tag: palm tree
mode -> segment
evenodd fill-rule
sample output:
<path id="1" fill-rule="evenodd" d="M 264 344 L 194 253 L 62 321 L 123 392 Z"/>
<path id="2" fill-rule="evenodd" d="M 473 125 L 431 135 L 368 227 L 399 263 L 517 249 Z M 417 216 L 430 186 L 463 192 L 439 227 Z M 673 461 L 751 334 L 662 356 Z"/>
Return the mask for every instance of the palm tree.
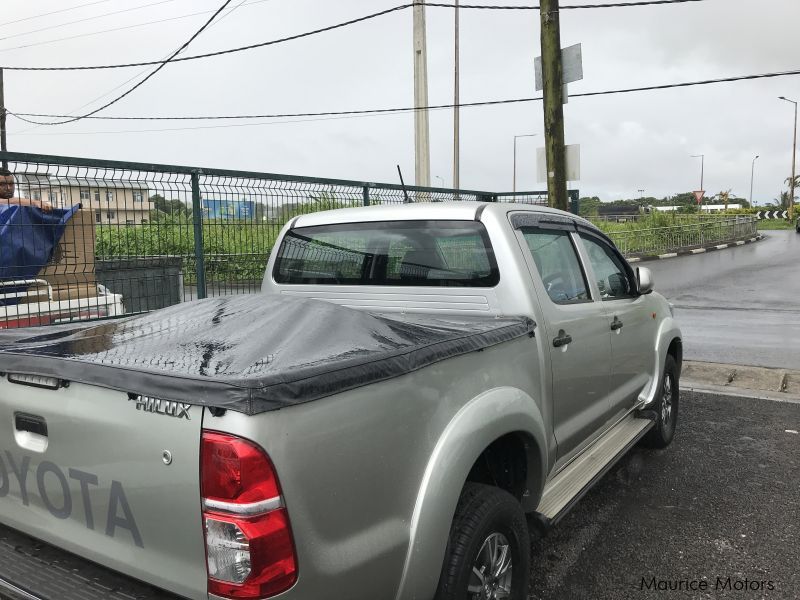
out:
<path id="1" fill-rule="evenodd" d="M 790 189 L 794 188 L 795 191 L 800 190 L 800 175 L 796 175 L 794 182 L 794 186 L 791 185 L 792 180 L 791 176 L 786 178 L 785 182 L 788 188 Z M 788 208 L 789 204 L 788 195 L 789 197 L 789 192 L 785 193 L 786 199 L 783 205 L 784 207 Z M 797 200 L 797 196 L 796 194 L 792 200 Z"/>

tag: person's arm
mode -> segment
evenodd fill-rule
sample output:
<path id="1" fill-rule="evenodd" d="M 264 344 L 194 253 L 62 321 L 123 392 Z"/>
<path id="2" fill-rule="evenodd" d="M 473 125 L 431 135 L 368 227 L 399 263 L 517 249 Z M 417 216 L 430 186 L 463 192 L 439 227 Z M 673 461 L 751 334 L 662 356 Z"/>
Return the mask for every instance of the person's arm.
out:
<path id="1" fill-rule="evenodd" d="M 21 206 L 29 206 L 38 208 L 46 212 L 50 212 L 52 209 L 50 202 L 23 198 L 14 198 L 6 199 L 0 198 L 0 204 L 6 204 L 10 205 L 13 204 Z"/>

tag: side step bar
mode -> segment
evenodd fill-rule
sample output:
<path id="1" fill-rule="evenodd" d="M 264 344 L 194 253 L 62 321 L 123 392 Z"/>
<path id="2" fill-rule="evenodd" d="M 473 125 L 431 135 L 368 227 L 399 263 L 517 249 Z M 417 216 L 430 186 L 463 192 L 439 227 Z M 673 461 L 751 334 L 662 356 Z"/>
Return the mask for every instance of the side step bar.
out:
<path id="1" fill-rule="evenodd" d="M 645 435 L 654 424 L 652 419 L 637 418 L 636 414 L 631 414 L 616 425 L 546 484 L 540 504 L 536 511 L 543 527 L 553 525 L 566 515 L 569 511 L 602 476 L 640 439 Z"/>

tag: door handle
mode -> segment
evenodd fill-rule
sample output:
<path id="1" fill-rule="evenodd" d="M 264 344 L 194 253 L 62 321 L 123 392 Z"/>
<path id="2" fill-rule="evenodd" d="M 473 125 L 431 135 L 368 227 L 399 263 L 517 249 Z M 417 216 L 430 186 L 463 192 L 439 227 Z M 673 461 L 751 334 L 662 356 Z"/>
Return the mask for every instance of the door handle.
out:
<path id="1" fill-rule="evenodd" d="M 610 326 L 611 330 L 615 331 L 621 329 L 624 325 L 622 321 L 617 318 L 619 317 L 615 316 L 614 315 L 614 319 L 612 322 Z"/>
<path id="2" fill-rule="evenodd" d="M 44 437 L 48 437 L 48 429 L 45 419 L 39 416 L 23 413 L 15 413 L 15 429 L 19 432 L 26 432 L 38 435 Z"/>
<path id="3" fill-rule="evenodd" d="M 561 347 L 570 344 L 572 341 L 572 336 L 568 334 L 567 335 L 563 329 L 559 331 L 558 336 L 553 339 L 553 347 Z"/>

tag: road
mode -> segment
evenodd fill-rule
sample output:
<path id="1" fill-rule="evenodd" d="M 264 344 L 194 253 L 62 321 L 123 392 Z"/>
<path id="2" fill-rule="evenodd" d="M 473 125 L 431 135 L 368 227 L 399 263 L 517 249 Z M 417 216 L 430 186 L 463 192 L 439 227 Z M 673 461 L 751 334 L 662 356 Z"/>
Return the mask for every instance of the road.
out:
<path id="1" fill-rule="evenodd" d="M 732 364 L 800 369 L 800 235 L 791 230 L 765 232 L 766 238 L 760 242 L 703 254 L 642 263 L 653 271 L 657 291 L 666 296 L 676 306 L 676 315 L 684 332 L 685 359 Z"/>
<path id="2" fill-rule="evenodd" d="M 681 398 L 679 428 L 672 446 L 660 451 L 635 448 L 578 503 L 573 511 L 544 538 L 533 541 L 530 600 L 627 600 L 633 598 L 754 598 L 795 599 L 800 597 L 800 489 L 796 475 L 800 466 L 800 434 L 788 432 L 800 430 L 800 404 L 686 393 Z M 707 581 L 707 591 L 657 591 L 642 589 L 642 579 L 651 584 L 653 576 L 658 580 Z M 736 592 L 735 586 L 746 579 L 759 588 Z M 723 589 L 716 588 L 719 576 Z M 725 589 L 730 576 L 731 589 Z"/>

